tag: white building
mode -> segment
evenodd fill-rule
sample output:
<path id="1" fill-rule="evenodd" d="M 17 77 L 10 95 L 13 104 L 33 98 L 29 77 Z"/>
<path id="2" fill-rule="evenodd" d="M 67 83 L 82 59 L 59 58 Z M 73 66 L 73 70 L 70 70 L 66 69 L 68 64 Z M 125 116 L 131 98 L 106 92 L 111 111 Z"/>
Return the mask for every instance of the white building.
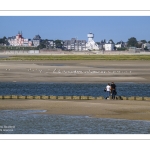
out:
<path id="1" fill-rule="evenodd" d="M 105 43 L 105 51 L 110 51 L 114 50 L 115 44 L 113 44 L 111 40 L 109 42 Z"/>
<path id="2" fill-rule="evenodd" d="M 144 43 L 143 46 L 143 48 L 146 48 L 150 50 L 150 43 Z"/>
<path id="3" fill-rule="evenodd" d="M 89 33 L 88 35 L 87 33 L 88 41 L 86 44 L 86 50 L 99 50 L 99 48 L 98 44 L 95 43 L 93 39 L 94 38 L 94 34 L 93 33 Z"/>
<path id="4" fill-rule="evenodd" d="M 126 46 L 126 43 L 122 41 L 118 42 L 115 44 L 116 49 L 117 48 L 122 48 Z"/>
<path id="5" fill-rule="evenodd" d="M 24 39 L 22 46 L 32 46 L 32 41 L 29 39 Z"/>
<path id="6" fill-rule="evenodd" d="M 32 46 L 32 41 L 29 39 L 24 39 L 22 35 L 22 33 L 18 32 L 18 34 L 16 36 L 8 37 L 8 42 L 10 46 Z"/>
<path id="7" fill-rule="evenodd" d="M 36 47 L 40 45 L 41 39 L 40 35 L 35 35 L 35 37 L 33 39 L 33 45 Z"/>

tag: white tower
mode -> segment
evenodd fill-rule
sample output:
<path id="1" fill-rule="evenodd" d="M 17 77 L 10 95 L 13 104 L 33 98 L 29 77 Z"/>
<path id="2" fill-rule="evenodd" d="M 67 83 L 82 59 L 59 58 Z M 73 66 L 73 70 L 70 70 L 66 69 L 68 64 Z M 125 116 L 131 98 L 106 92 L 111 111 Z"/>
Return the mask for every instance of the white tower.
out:
<path id="1" fill-rule="evenodd" d="M 86 50 L 99 50 L 99 49 L 98 45 L 94 42 L 93 37 L 94 39 L 94 34 L 93 33 L 89 33 L 88 35 L 87 33 L 88 41 L 86 44 Z"/>
<path id="2" fill-rule="evenodd" d="M 93 33 L 89 33 L 88 35 L 87 33 L 88 41 L 89 42 L 93 41 L 94 35 Z"/>

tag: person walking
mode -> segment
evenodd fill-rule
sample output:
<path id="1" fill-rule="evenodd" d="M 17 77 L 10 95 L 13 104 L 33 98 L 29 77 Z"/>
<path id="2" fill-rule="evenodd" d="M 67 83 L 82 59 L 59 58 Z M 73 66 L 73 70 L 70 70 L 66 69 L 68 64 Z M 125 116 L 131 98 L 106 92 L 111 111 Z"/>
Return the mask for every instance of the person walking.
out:
<path id="1" fill-rule="evenodd" d="M 112 99 L 115 100 L 116 90 L 116 86 L 114 82 L 112 82 L 111 85 L 111 87 Z"/>
<path id="2" fill-rule="evenodd" d="M 107 96 L 106 99 L 109 99 L 111 90 L 111 87 L 109 83 L 108 83 L 106 87 Z"/>

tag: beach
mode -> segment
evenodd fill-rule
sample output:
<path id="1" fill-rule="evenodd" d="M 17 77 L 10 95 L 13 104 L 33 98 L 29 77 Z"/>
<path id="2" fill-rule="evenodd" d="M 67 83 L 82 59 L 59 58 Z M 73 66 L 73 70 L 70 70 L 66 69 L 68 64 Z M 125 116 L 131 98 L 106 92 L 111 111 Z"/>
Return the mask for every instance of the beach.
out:
<path id="1" fill-rule="evenodd" d="M 134 60 L 124 60 L 120 61 L 112 60 L 66 60 L 36 61 L 27 61 L 15 60 L 17 61 L 7 60 L 9 61 L 0 60 L 0 78 L 1 82 L 40 82 L 73 83 L 106 83 L 114 81 L 116 83 L 121 82 L 150 83 L 150 61 Z M 6 99 L 4 100 L 0 100 L 0 110 L 22 110 L 26 109 L 35 110 L 33 109 L 42 110 L 48 110 L 44 113 L 51 114 L 77 115 L 84 115 L 101 118 L 110 118 L 138 120 L 150 120 L 150 101 L 118 100 L 56 100 L 24 100 Z"/>
<path id="2" fill-rule="evenodd" d="M 47 111 L 43 113 L 57 115 L 77 115 L 94 117 L 101 118 L 123 119 L 134 120 L 149 120 L 150 122 L 150 101 L 143 101 L 115 100 L 14 100 L 10 99 L 12 100 L 0 100 L 0 110 L 45 110 Z"/>

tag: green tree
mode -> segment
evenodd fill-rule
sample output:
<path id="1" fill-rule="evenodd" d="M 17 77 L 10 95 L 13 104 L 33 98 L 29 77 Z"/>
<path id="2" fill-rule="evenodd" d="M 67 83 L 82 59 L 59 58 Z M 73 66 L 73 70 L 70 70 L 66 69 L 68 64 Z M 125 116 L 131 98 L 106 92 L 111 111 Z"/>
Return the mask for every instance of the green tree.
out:
<path id="1" fill-rule="evenodd" d="M 62 48 L 63 44 L 61 40 L 55 40 L 56 49 L 57 48 Z"/>
<path id="2" fill-rule="evenodd" d="M 0 39 L 0 44 L 7 44 L 7 39 L 4 35 L 4 37 Z"/>
<path id="3" fill-rule="evenodd" d="M 40 44 L 37 48 L 40 49 L 46 48 L 45 44 L 41 43 Z"/>
<path id="4" fill-rule="evenodd" d="M 147 43 L 147 41 L 145 40 L 141 40 L 142 43 Z"/>
<path id="5" fill-rule="evenodd" d="M 137 47 L 138 42 L 137 41 L 135 37 L 130 37 L 132 38 L 128 39 L 127 45 L 129 46 L 127 47 Z"/>
<path id="6" fill-rule="evenodd" d="M 117 48 L 118 51 L 124 51 L 128 49 L 125 47 L 120 47 L 122 48 Z"/>
<path id="7" fill-rule="evenodd" d="M 150 41 L 147 42 L 150 43 Z"/>
<path id="8" fill-rule="evenodd" d="M 36 47 L 39 49 L 47 48 L 46 47 L 47 39 L 46 40 L 42 40 L 40 41 L 40 45 Z"/>
<path id="9" fill-rule="evenodd" d="M 3 44 L 3 39 L 0 39 L 0 44 Z"/>

